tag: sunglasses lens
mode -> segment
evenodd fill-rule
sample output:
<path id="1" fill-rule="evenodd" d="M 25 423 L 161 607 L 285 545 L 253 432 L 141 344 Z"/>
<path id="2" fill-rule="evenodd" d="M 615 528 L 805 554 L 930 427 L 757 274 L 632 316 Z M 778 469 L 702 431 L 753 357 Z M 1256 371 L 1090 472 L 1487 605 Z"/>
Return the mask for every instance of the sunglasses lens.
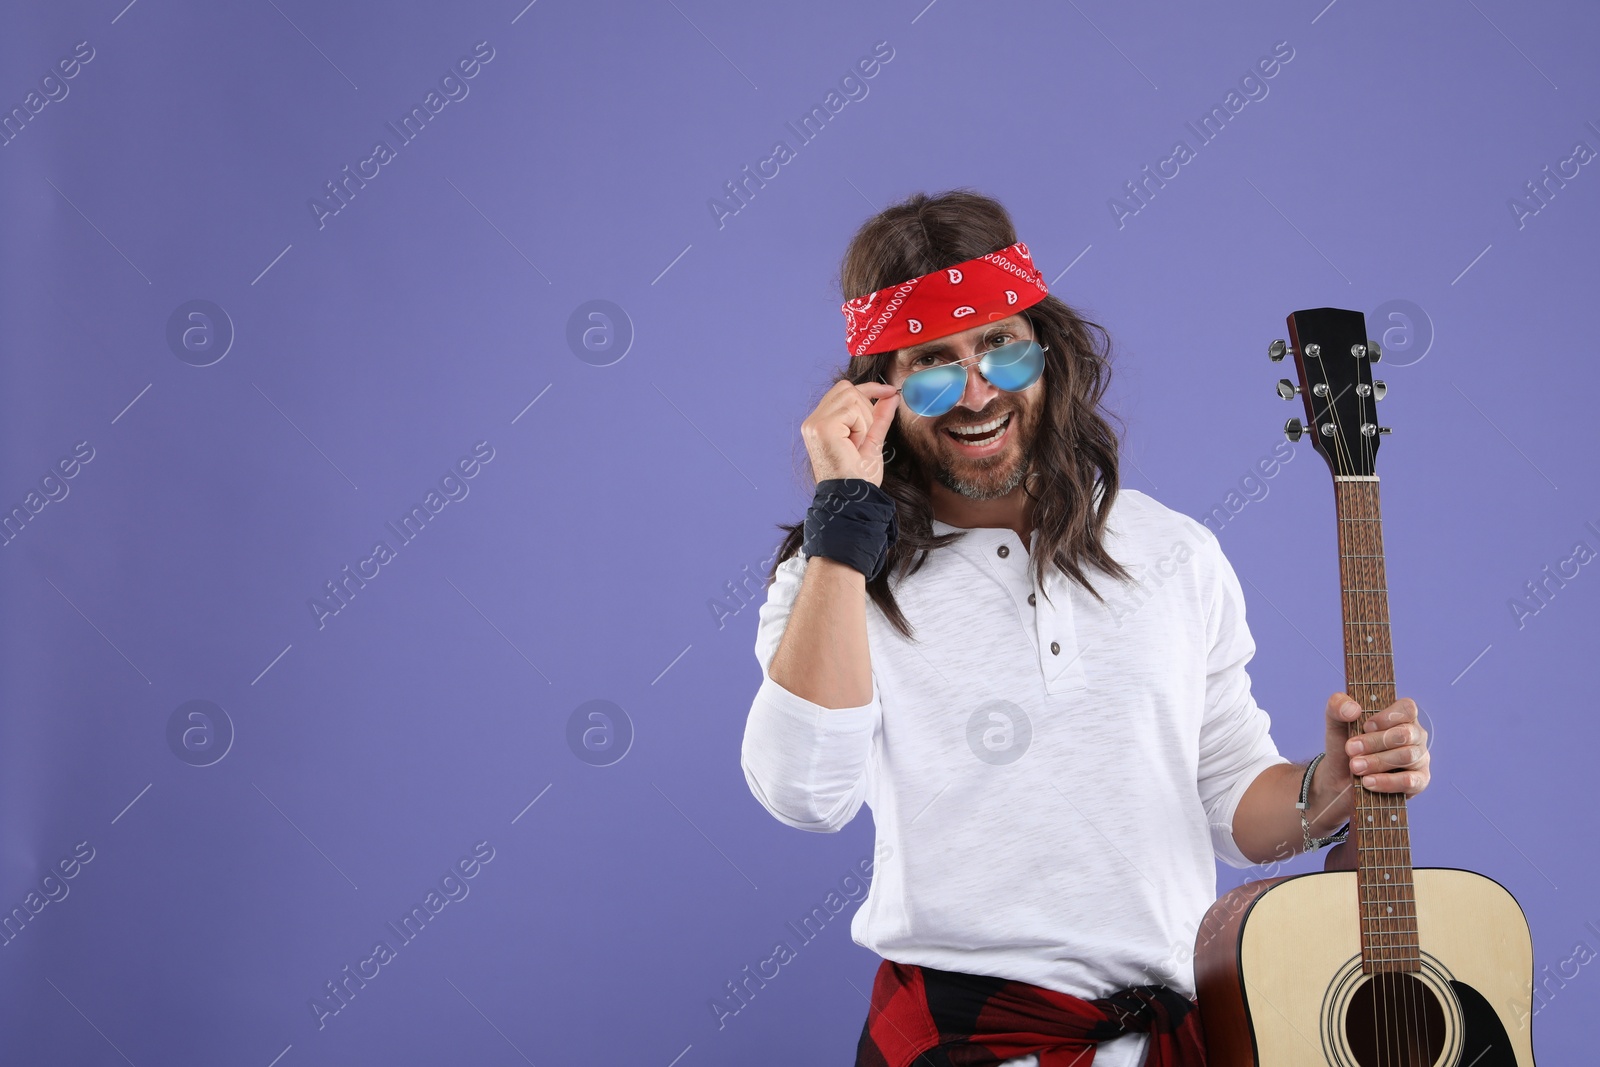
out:
<path id="1" fill-rule="evenodd" d="M 902 399 L 910 410 L 921 416 L 938 416 L 950 410 L 960 399 L 964 391 L 966 382 L 966 367 L 954 364 L 947 364 L 918 371 L 908 376 L 902 384 Z"/>
<path id="2" fill-rule="evenodd" d="M 997 388 L 1007 391 L 1016 392 L 1026 389 L 1040 378 L 1044 365 L 1043 349 L 1036 341 L 1026 340 L 1003 345 L 989 351 L 981 358 L 979 366 L 984 377 Z"/>

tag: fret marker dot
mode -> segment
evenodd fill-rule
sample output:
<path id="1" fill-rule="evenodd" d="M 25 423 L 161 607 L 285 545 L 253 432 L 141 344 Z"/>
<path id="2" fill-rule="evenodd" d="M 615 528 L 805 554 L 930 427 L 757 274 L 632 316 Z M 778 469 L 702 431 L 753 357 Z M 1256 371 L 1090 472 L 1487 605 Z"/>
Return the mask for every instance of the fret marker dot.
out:
<path id="1" fill-rule="evenodd" d="M 1371 643 L 1373 641 L 1373 637 L 1371 635 L 1367 635 L 1364 640 L 1368 643 Z"/>
<path id="2" fill-rule="evenodd" d="M 1385 880 L 1389 880 L 1390 878 L 1390 874 L 1386 872 L 1385 872 L 1383 876 Z"/>
<path id="3" fill-rule="evenodd" d="M 1368 814 L 1367 819 L 1368 823 L 1372 822 L 1372 816 Z"/>
<path id="4" fill-rule="evenodd" d="M 1397 814 L 1391 814 L 1391 822 L 1397 822 Z"/>
<path id="5" fill-rule="evenodd" d="M 1388 913 L 1392 913 L 1394 909 L 1393 908 L 1392 906 L 1388 906 L 1386 910 L 1387 910 Z"/>

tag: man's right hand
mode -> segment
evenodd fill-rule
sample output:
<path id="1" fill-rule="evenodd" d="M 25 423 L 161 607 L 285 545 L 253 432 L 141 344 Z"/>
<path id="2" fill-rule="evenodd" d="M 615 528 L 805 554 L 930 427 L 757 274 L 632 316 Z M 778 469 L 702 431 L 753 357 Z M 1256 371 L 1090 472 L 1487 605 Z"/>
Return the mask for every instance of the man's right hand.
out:
<path id="1" fill-rule="evenodd" d="M 816 408 L 801 424 L 801 433 L 810 457 L 816 481 L 840 478 L 860 478 L 880 486 L 884 467 L 883 444 L 898 403 L 898 389 L 876 381 L 856 384 L 840 380 L 826 393 Z"/>

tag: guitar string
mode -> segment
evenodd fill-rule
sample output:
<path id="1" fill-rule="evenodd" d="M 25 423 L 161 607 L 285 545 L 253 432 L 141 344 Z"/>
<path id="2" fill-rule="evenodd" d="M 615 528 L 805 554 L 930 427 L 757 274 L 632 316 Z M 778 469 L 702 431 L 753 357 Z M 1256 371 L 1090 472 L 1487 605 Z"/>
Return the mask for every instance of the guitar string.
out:
<path id="1" fill-rule="evenodd" d="M 1349 483 L 1338 482 L 1338 476 L 1348 464 L 1339 429 L 1337 403 L 1343 392 L 1330 397 L 1325 406 L 1325 412 L 1336 432 L 1328 436 L 1332 447 L 1327 457 L 1333 470 L 1336 508 L 1337 543 L 1340 554 L 1341 574 L 1341 621 L 1345 623 L 1345 642 L 1348 650 L 1349 631 L 1344 602 L 1343 563 L 1345 548 L 1345 530 L 1342 486 Z M 1354 807 L 1356 828 L 1357 868 L 1358 928 L 1363 951 L 1367 949 L 1367 924 L 1360 883 L 1360 860 L 1364 835 L 1360 828 L 1359 785 L 1355 785 Z M 1308 372 L 1305 376 L 1308 380 L 1312 357 L 1318 359 L 1318 370 L 1325 392 L 1332 389 L 1321 352 L 1317 357 L 1308 356 L 1302 343 L 1301 347 L 1302 363 Z M 1378 997 L 1374 994 L 1371 1006 L 1373 1035 L 1378 1038 L 1385 1034 L 1379 1019 L 1380 1009 Z M 1309 404 L 1312 417 L 1311 433 L 1321 436 L 1321 421 L 1317 416 L 1314 404 Z M 1377 1047 L 1380 1061 L 1385 1058 L 1386 1046 L 1386 1042 Z M 1369 980 L 1376 994 L 1376 973 Z M 1381 1062 L 1376 1067 L 1385 1067 Z M 1347 737 L 1354 735 L 1347 731 Z"/>
<path id="2" fill-rule="evenodd" d="M 1403 1061 L 1399 1035 L 1391 1017 L 1392 998 L 1389 994 L 1392 983 L 1387 970 L 1394 940 L 1393 931 L 1387 929 L 1383 913 L 1373 916 L 1373 930 L 1380 950 L 1371 954 L 1384 958 L 1374 968 L 1370 981 L 1373 1004 L 1375 1034 L 1380 1040 L 1380 1059 L 1399 1066 Z M 1364 508 L 1354 509 L 1347 505 L 1360 503 L 1361 490 L 1353 487 L 1370 483 L 1336 482 L 1340 518 L 1353 509 L 1358 513 L 1355 528 L 1347 533 L 1344 522 L 1340 525 L 1341 577 L 1353 591 L 1367 588 L 1364 577 L 1355 573 L 1358 563 L 1352 554 L 1364 554 L 1370 551 L 1366 529 L 1369 516 Z M 1330 404 L 1330 417 L 1335 428 L 1334 445 L 1345 474 L 1355 474 L 1360 470 L 1353 461 L 1350 440 L 1336 404 Z M 1346 623 L 1346 644 L 1348 648 L 1354 636 L 1349 631 L 1348 615 L 1354 615 L 1358 626 L 1373 621 L 1366 612 L 1363 592 L 1352 592 Z M 1374 879 L 1374 904 L 1392 910 L 1387 891 Z M 1387 872 L 1390 865 L 1387 850 L 1380 847 L 1378 853 L 1382 869 Z M 1355 400 L 1359 415 L 1362 399 L 1358 391 Z M 1373 811 L 1365 811 L 1367 824 L 1372 824 Z M 1379 838 L 1376 830 L 1371 834 L 1372 844 L 1377 845 Z M 1338 357 L 1335 352 L 1321 355 L 1324 360 Z M 1367 680 L 1352 678 L 1358 687 Z M 1358 870 L 1361 849 L 1358 844 Z M 1364 723 L 1358 733 L 1365 734 Z M 1352 676 L 1362 672 L 1351 670 Z M 1361 888 L 1358 874 L 1358 895 Z"/>
<path id="3" fill-rule="evenodd" d="M 1409 849 L 1409 819 L 1405 795 L 1402 791 L 1394 801 L 1391 816 L 1396 828 L 1388 832 L 1400 841 L 1391 844 L 1389 851 L 1399 853 L 1404 850 L 1406 884 L 1394 886 L 1399 898 L 1398 921 L 1406 927 L 1404 934 L 1407 940 L 1415 939 L 1414 954 L 1420 972 L 1420 940 L 1416 926 L 1415 888 Z M 1403 999 L 1410 1028 L 1404 1054 L 1407 1059 L 1423 1064 L 1429 1058 L 1426 1028 L 1427 989 L 1417 981 L 1402 979 Z M 1362 566 L 1385 571 L 1380 577 L 1376 572 L 1362 582 L 1362 587 L 1375 591 L 1364 595 L 1377 602 L 1373 607 L 1381 609 L 1388 620 L 1386 569 L 1384 565 L 1381 522 L 1372 522 L 1370 550 Z M 1361 438 L 1366 468 L 1376 474 L 1375 455 L 1379 442 L 1376 392 L 1370 392 L 1365 397 L 1358 393 L 1364 423 L 1369 418 L 1375 432 Z M 1376 521 L 1380 513 L 1380 482 L 1360 482 L 1370 499 L 1370 513 Z M 1385 684 L 1392 686 L 1392 638 L 1391 634 L 1389 666 Z M 1369 379 L 1371 362 L 1367 363 Z"/>
<path id="4" fill-rule="evenodd" d="M 1386 873 L 1401 875 L 1388 878 L 1390 904 L 1395 909 L 1391 935 L 1397 959 L 1394 981 L 1401 985 L 1403 1015 L 1408 1023 L 1402 1048 L 1403 1060 L 1426 1066 L 1431 1063 L 1428 1008 L 1432 994 L 1420 977 L 1410 976 L 1411 968 L 1421 973 L 1421 950 L 1416 923 L 1416 891 L 1410 849 L 1410 815 L 1404 792 L 1387 793 L 1384 808 L 1390 819 L 1384 830 Z M 1375 476 L 1373 481 L 1348 484 L 1358 487 L 1371 518 L 1357 569 L 1367 616 L 1390 623 L 1386 561 L 1382 544 L 1381 485 L 1376 478 L 1378 445 L 1378 398 L 1373 390 L 1357 395 L 1363 427 L 1370 423 L 1374 432 L 1358 438 L 1367 470 Z M 1383 625 L 1387 656 L 1378 664 L 1383 692 L 1381 702 L 1394 703 L 1394 644 L 1391 626 Z M 1371 379 L 1371 360 L 1365 364 Z"/>
<path id="5" fill-rule="evenodd" d="M 1335 476 L 1337 543 L 1340 552 L 1341 590 L 1341 612 L 1347 651 L 1350 639 L 1348 616 L 1352 608 L 1344 603 L 1344 560 L 1346 552 L 1345 486 L 1353 483 L 1337 481 L 1338 475 L 1352 471 L 1337 405 L 1339 395 L 1334 395 L 1327 401 L 1326 412 L 1334 431 L 1330 438 L 1331 448 L 1330 460 Z M 1383 1061 L 1390 1059 L 1387 1020 L 1380 994 L 1380 971 L 1375 967 L 1368 981 L 1371 988 L 1372 1031 L 1377 1042 L 1378 1067 L 1384 1067 Z M 1354 782 L 1353 810 L 1356 815 L 1358 922 L 1363 950 L 1367 950 L 1369 926 L 1366 914 L 1367 909 L 1362 890 L 1361 858 L 1367 835 L 1361 827 L 1361 786 Z M 1331 354 L 1318 352 L 1319 371 L 1325 388 L 1331 390 L 1332 385 L 1325 361 Z M 1348 737 L 1361 733 L 1360 729 L 1346 732 Z M 1321 434 L 1321 425 L 1316 425 L 1313 432 Z"/>
<path id="6" fill-rule="evenodd" d="M 1350 615 L 1358 615 L 1359 594 L 1346 594 L 1345 588 L 1360 588 L 1359 584 L 1346 580 L 1353 577 L 1346 568 L 1346 559 L 1361 527 L 1358 523 L 1347 539 L 1347 515 L 1352 496 L 1345 490 L 1355 483 L 1335 481 L 1335 490 L 1339 527 L 1337 540 L 1340 553 L 1341 602 L 1346 650 L 1351 643 Z M 1384 993 L 1383 964 L 1373 962 L 1369 980 L 1373 1030 L 1380 1067 L 1396 1064 L 1388 1010 L 1389 1005 Z M 1374 914 L 1368 923 L 1366 913 L 1370 905 L 1362 891 L 1362 880 L 1366 873 L 1360 861 L 1369 837 L 1376 843 L 1376 833 L 1370 834 L 1358 828 L 1357 858 L 1358 862 L 1357 890 L 1364 930 L 1362 940 L 1371 957 L 1390 955 L 1387 951 L 1373 951 L 1390 940 L 1382 927 L 1381 914 Z M 1328 416 L 1334 430 L 1331 440 L 1336 475 L 1356 473 L 1335 395 L 1328 405 Z M 1357 783 L 1353 806 L 1359 827 L 1364 819 L 1370 825 L 1372 817 L 1361 802 L 1363 787 Z M 1331 376 L 1327 369 L 1327 361 L 1335 357 L 1333 350 L 1318 353 L 1323 377 L 1331 389 Z M 1351 732 L 1358 736 L 1364 733 L 1364 720 Z M 1377 945 L 1367 945 L 1366 933 L 1371 933 Z M 1353 545 L 1359 552 L 1363 546 Z M 1353 601 L 1344 602 L 1347 595 Z"/>
<path id="7" fill-rule="evenodd" d="M 1398 1027 L 1391 1025 L 1391 997 L 1386 995 L 1397 982 L 1401 983 L 1401 1008 L 1406 1017 L 1415 1019 L 1412 1009 L 1409 985 L 1390 971 L 1384 969 L 1391 963 L 1399 961 L 1399 953 L 1390 950 L 1398 949 L 1399 930 L 1386 928 L 1385 923 L 1390 920 L 1397 928 L 1401 918 L 1386 920 L 1382 914 L 1373 916 L 1369 928 L 1380 944 L 1370 947 L 1383 949 L 1371 955 L 1381 957 L 1380 966 L 1375 968 L 1368 982 L 1372 987 L 1374 1033 L 1382 1040 L 1378 1048 L 1382 1059 L 1388 1059 L 1394 1063 L 1411 1060 L 1409 1043 Z M 1332 437 L 1336 475 L 1342 465 L 1346 474 L 1357 473 L 1349 447 L 1350 439 L 1345 436 L 1343 423 L 1336 403 L 1342 391 L 1327 404 L 1327 412 L 1335 431 Z M 1365 564 L 1356 564 L 1353 558 L 1348 576 L 1341 567 L 1342 576 L 1352 578 L 1353 602 L 1349 609 L 1362 620 L 1368 622 L 1374 621 L 1367 616 L 1370 606 L 1366 601 L 1374 595 L 1363 590 L 1376 588 L 1366 575 L 1355 572 Z M 1342 555 L 1341 564 L 1348 546 L 1357 550 L 1357 558 L 1369 558 L 1376 554 L 1371 532 L 1363 530 L 1352 533 L 1347 541 L 1344 524 L 1341 520 L 1337 538 Z M 1375 503 L 1361 499 L 1367 489 L 1375 484 L 1370 482 L 1343 482 L 1335 481 L 1336 497 L 1340 505 L 1352 502 Z M 1375 881 L 1371 884 L 1377 892 L 1376 899 L 1370 902 L 1386 908 L 1386 914 L 1395 914 L 1392 890 L 1384 888 Z M 1371 835 L 1384 870 L 1388 872 L 1398 866 L 1391 862 L 1395 857 L 1391 856 L 1392 847 L 1388 844 L 1377 845 L 1378 834 L 1376 830 Z M 1369 465 L 1373 455 L 1372 443 L 1363 435 L 1357 443 Z M 1357 429 L 1366 421 L 1366 400 L 1358 391 L 1356 401 L 1359 418 Z M 1380 802 L 1366 812 L 1367 820 L 1370 824 L 1374 814 L 1383 812 L 1388 805 Z M 1358 868 L 1364 840 L 1368 835 L 1359 829 L 1360 823 L 1358 818 L 1358 843 L 1357 848 Z M 1364 514 L 1359 521 L 1364 525 L 1377 517 Z M 1367 792 L 1364 787 L 1357 784 L 1357 799 Z M 1319 355 L 1321 359 L 1338 358 L 1335 353 Z M 1323 375 L 1325 384 L 1329 384 L 1326 366 L 1324 362 Z M 1360 814 L 1367 805 L 1357 804 L 1354 809 Z M 1345 507 L 1337 508 L 1339 518 L 1343 520 Z M 1387 834 L 1389 829 L 1381 823 L 1377 826 Z M 1398 889 L 1391 877 L 1390 881 L 1393 891 Z M 1364 678 L 1360 682 L 1370 687 L 1370 682 Z M 1361 887 L 1358 874 L 1358 901 Z M 1346 626 L 1347 648 L 1350 635 Z M 1363 673 L 1352 669 L 1351 674 Z M 1389 650 L 1392 656 L 1392 641 Z M 1390 978 L 1381 977 L 1387 974 Z"/>
<path id="8" fill-rule="evenodd" d="M 1413 1067 L 1410 1038 L 1398 1023 L 1412 1018 L 1410 987 L 1403 974 L 1401 921 L 1396 910 L 1399 888 L 1392 877 L 1383 882 L 1381 899 L 1385 915 L 1396 915 L 1384 931 L 1386 959 L 1380 985 L 1386 1026 L 1386 1048 L 1392 1035 L 1395 1062 L 1403 1067 Z M 1376 589 L 1376 581 L 1364 571 L 1370 557 L 1378 554 L 1377 505 L 1372 489 L 1377 482 L 1345 483 L 1358 503 L 1363 520 L 1354 537 L 1356 550 L 1362 558 L 1352 561 L 1352 576 L 1357 590 Z M 1380 821 L 1378 838 L 1383 842 L 1379 853 L 1385 874 L 1392 874 L 1396 866 L 1391 831 L 1387 822 Z M 1370 624 L 1377 620 L 1374 592 L 1356 592 L 1355 596 L 1361 619 Z M 1363 434 L 1354 439 L 1364 461 L 1358 469 L 1375 474 L 1370 439 Z M 1358 434 L 1367 421 L 1366 400 L 1358 391 L 1356 397 Z M 1387 793 L 1377 810 L 1380 816 L 1389 808 Z M 1382 692 L 1375 704 L 1382 705 L 1391 694 Z"/>
<path id="9" fill-rule="evenodd" d="M 1393 877 L 1383 880 L 1380 900 L 1384 907 L 1384 919 L 1385 961 L 1381 986 L 1386 1027 L 1386 1047 L 1391 1036 L 1396 1062 L 1404 1067 L 1413 1067 L 1414 1030 L 1407 1031 L 1402 1024 L 1414 1020 L 1411 985 L 1404 972 L 1405 961 L 1404 906 L 1401 887 Z M 1370 559 L 1381 552 L 1376 482 L 1345 483 L 1361 506 L 1363 520 L 1353 538 L 1358 555 L 1351 568 L 1356 597 L 1361 619 L 1370 624 L 1379 620 L 1375 576 L 1365 573 Z M 1382 842 L 1379 852 L 1385 874 L 1392 874 L 1398 868 L 1392 823 L 1398 823 L 1398 813 L 1392 811 L 1392 793 L 1378 797 L 1379 832 L 1374 835 Z M 1358 391 L 1356 395 L 1357 418 L 1355 444 L 1365 462 L 1353 470 L 1375 473 L 1372 439 L 1360 431 L 1368 422 L 1367 398 Z M 1387 674 L 1376 705 L 1392 703 Z"/>
<path id="10" fill-rule="evenodd" d="M 1411 868 L 1408 845 L 1408 819 L 1402 821 L 1399 815 L 1407 811 L 1403 791 L 1388 805 L 1393 828 L 1385 827 L 1389 843 L 1384 850 L 1386 870 L 1398 866 L 1399 852 L 1406 850 L 1406 881 L 1412 889 L 1396 882 L 1393 889 L 1397 911 L 1395 939 L 1410 941 L 1415 935 L 1414 879 L 1410 877 Z M 1387 621 L 1386 573 L 1380 582 L 1377 572 L 1384 565 L 1381 537 L 1379 481 L 1346 484 L 1361 485 L 1360 493 L 1368 499 L 1371 522 L 1361 566 L 1373 572 L 1362 576 L 1360 588 L 1371 591 L 1359 595 L 1372 602 L 1366 606 L 1374 616 L 1380 608 Z M 1427 1044 L 1425 1032 L 1426 990 L 1416 982 L 1407 980 L 1404 970 L 1392 973 L 1401 986 L 1402 1005 L 1409 1028 L 1401 1052 L 1405 1061 L 1421 1063 L 1426 1057 Z M 1357 395 L 1362 424 L 1372 423 L 1374 431 L 1370 436 L 1364 433 L 1359 440 L 1365 462 L 1362 468 L 1376 474 L 1375 457 L 1378 441 L 1375 393 L 1361 394 Z M 1384 684 L 1392 688 L 1392 635 L 1389 641 L 1391 671 L 1384 675 Z M 1416 959 L 1420 966 L 1420 945 L 1406 944 L 1403 949 L 1415 949 Z"/>

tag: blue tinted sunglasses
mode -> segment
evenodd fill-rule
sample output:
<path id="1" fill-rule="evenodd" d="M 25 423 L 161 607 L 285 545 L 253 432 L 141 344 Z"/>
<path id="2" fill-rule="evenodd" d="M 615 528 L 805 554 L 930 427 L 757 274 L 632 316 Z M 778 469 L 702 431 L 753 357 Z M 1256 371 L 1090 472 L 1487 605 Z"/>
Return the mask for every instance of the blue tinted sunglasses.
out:
<path id="1" fill-rule="evenodd" d="M 1040 378 L 1044 365 L 1044 353 L 1048 348 L 1029 338 L 998 346 L 975 356 L 914 371 L 900 385 L 901 398 L 909 409 L 920 416 L 935 417 L 950 411 L 964 394 L 968 381 L 969 366 L 976 360 L 978 371 L 984 379 L 1002 391 L 1017 392 L 1029 388 Z"/>

